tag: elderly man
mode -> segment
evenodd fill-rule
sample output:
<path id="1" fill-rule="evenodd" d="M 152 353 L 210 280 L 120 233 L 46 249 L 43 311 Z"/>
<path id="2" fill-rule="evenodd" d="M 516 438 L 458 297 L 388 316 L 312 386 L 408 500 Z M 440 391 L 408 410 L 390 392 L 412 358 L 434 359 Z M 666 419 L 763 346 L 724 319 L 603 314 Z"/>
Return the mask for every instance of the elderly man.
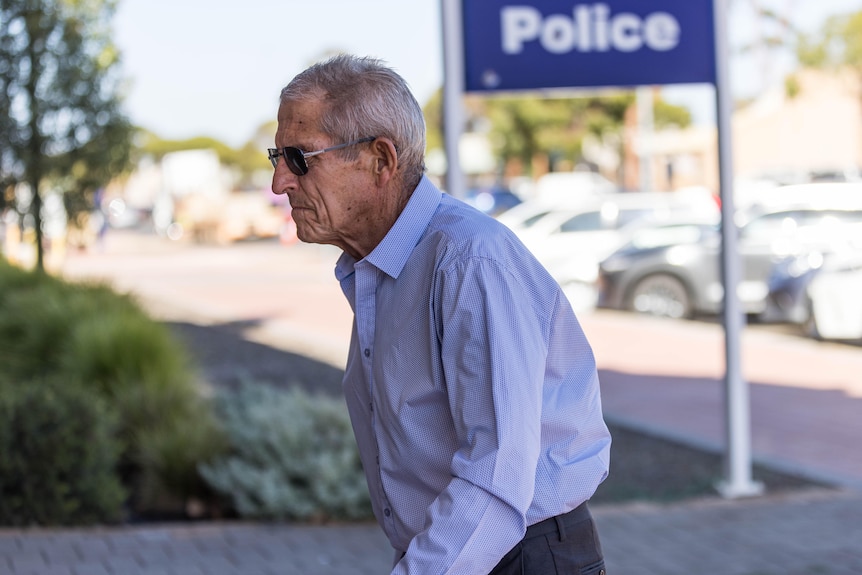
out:
<path id="1" fill-rule="evenodd" d="M 274 167 L 273 192 L 288 195 L 300 240 L 342 248 L 335 273 L 355 315 L 343 386 L 376 517 L 396 552 L 392 574 L 604 574 L 604 562 L 596 530 L 586 503 L 608 472 L 610 437 L 602 416 L 598 377 L 591 347 L 558 284 L 504 225 L 437 189 L 424 174 L 425 128 L 422 111 L 403 78 L 378 60 L 342 55 L 312 66 L 295 77 L 281 92 L 275 147 L 268 152 Z"/>

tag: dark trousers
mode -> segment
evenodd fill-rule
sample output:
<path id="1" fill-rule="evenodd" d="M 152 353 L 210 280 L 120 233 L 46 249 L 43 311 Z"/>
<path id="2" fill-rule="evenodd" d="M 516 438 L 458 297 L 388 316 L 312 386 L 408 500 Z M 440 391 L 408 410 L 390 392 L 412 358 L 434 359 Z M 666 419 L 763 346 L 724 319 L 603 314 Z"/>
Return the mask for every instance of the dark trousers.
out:
<path id="1" fill-rule="evenodd" d="M 602 551 L 595 524 L 585 502 L 577 508 L 568 513 L 547 519 L 528 528 L 524 538 L 509 552 L 505 555 L 489 575 L 606 575 Z"/>

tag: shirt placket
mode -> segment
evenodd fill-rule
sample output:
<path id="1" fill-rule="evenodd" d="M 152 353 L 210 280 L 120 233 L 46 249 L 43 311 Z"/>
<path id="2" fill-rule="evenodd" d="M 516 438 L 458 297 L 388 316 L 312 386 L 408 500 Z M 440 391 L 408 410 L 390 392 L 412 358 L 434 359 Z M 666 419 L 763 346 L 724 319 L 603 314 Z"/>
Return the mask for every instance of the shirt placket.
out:
<path id="1" fill-rule="evenodd" d="M 368 386 L 369 403 L 368 408 L 371 420 L 371 426 L 374 431 L 375 443 L 377 439 L 377 412 L 374 402 L 374 389 L 375 385 L 373 365 L 376 318 L 376 295 L 379 271 L 372 265 L 366 262 L 361 262 L 356 264 L 356 307 L 355 311 L 359 349 L 362 359 L 362 367 L 364 378 Z M 375 457 L 378 482 L 377 486 L 378 496 L 388 529 L 394 529 L 394 520 L 389 502 L 383 487 L 380 466 L 380 451 L 378 442 Z"/>

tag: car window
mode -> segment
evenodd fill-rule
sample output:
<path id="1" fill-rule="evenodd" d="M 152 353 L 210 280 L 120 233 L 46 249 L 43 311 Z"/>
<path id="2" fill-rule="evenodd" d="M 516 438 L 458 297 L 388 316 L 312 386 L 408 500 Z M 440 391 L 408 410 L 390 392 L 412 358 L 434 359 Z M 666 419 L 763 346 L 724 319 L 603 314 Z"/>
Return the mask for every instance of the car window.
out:
<path id="1" fill-rule="evenodd" d="M 628 209 L 626 210 L 621 210 L 618 215 L 615 226 L 617 229 L 622 228 L 634 222 L 645 219 L 655 214 L 656 212 L 650 209 Z"/>
<path id="2" fill-rule="evenodd" d="M 604 223 L 601 211 L 592 211 L 580 213 L 570 218 L 561 224 L 560 231 L 565 233 L 570 232 L 576 232 L 597 231 L 608 228 Z"/>
<path id="3" fill-rule="evenodd" d="M 803 228 L 821 228 L 826 229 L 832 226 L 845 224 L 862 222 L 862 211 L 844 210 L 790 210 L 762 215 L 749 222 L 743 229 L 743 234 L 749 239 L 757 240 L 762 239 L 766 240 L 774 237 L 793 235 Z"/>
<path id="4" fill-rule="evenodd" d="M 552 212 L 549 210 L 545 211 L 539 212 L 525 219 L 521 224 L 521 227 L 528 228 L 534 225 L 541 220 L 546 216 Z"/>
<path id="5" fill-rule="evenodd" d="M 564 221 L 560 226 L 559 231 L 564 233 L 573 232 L 582 232 L 599 231 L 620 229 L 634 222 L 648 217 L 653 214 L 653 210 L 641 208 L 635 209 L 620 209 L 614 204 L 608 203 L 599 210 L 579 213 Z"/>
<path id="6" fill-rule="evenodd" d="M 742 233 L 750 240 L 768 240 L 777 236 L 791 234 L 798 228 L 801 215 L 799 211 L 786 211 L 766 214 L 758 217 L 749 222 L 744 228 Z"/>
<path id="7" fill-rule="evenodd" d="M 635 233 L 630 243 L 633 248 L 640 249 L 648 249 L 663 246 L 679 245 L 696 243 L 700 241 L 705 233 L 709 232 L 710 228 L 694 225 L 677 225 L 675 226 L 647 227 Z"/>
<path id="8" fill-rule="evenodd" d="M 825 210 L 813 215 L 810 219 L 810 223 L 816 225 L 852 224 L 862 222 L 862 211 L 846 210 Z"/>

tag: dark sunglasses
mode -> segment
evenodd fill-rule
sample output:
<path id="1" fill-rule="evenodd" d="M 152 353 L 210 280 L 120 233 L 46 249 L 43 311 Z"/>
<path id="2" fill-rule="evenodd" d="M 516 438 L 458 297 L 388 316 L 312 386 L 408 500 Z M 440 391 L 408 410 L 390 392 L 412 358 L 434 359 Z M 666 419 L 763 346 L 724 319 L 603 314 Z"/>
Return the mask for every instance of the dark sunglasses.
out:
<path id="1" fill-rule="evenodd" d="M 277 166 L 279 157 L 283 156 L 290 171 L 297 176 L 302 176 L 308 173 L 309 169 L 306 158 L 358 144 L 373 141 L 377 137 L 366 137 L 357 140 L 315 151 L 307 152 L 295 147 L 271 148 L 268 149 L 268 157 L 275 169 Z"/>

